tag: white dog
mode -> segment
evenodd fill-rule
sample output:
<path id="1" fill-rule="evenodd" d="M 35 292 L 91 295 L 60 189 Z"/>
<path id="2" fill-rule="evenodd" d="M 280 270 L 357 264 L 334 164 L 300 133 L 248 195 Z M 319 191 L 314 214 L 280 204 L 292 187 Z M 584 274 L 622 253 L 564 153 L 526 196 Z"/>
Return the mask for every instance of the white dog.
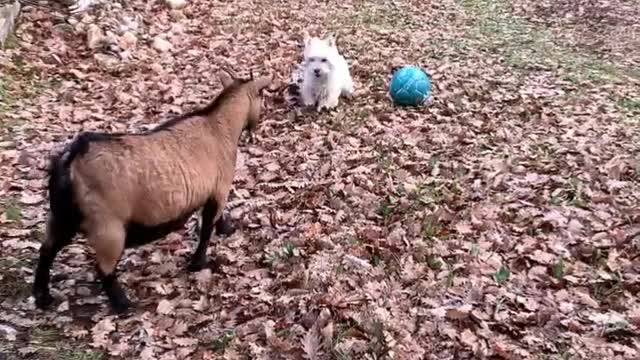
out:
<path id="1" fill-rule="evenodd" d="M 330 33 L 323 39 L 312 37 L 305 31 L 304 36 L 304 58 L 301 77 L 296 82 L 301 85 L 300 94 L 300 100 L 304 106 L 315 106 L 318 112 L 324 109 L 332 109 L 338 106 L 340 96 L 352 96 L 354 92 L 354 86 L 346 60 L 338 51 L 334 34 Z M 290 86 L 290 93 L 295 92 L 297 84 Z"/>

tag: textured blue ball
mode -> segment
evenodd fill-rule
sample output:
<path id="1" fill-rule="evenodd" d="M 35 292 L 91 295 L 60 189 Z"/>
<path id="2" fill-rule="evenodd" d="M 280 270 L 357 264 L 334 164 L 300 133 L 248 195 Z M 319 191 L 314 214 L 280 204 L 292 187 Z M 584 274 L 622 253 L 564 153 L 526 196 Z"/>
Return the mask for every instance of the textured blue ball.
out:
<path id="1" fill-rule="evenodd" d="M 396 104 L 401 105 L 417 106 L 423 104 L 427 99 L 431 91 L 431 84 L 430 77 L 421 68 L 414 66 L 404 66 L 396 71 L 393 76 L 390 84 L 389 93 L 392 99 Z"/>

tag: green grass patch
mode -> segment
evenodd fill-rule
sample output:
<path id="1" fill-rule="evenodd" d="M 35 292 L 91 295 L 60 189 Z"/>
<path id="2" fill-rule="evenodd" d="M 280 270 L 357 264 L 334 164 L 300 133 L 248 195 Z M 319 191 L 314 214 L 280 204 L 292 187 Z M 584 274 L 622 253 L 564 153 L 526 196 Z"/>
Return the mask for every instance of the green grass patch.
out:
<path id="1" fill-rule="evenodd" d="M 431 216 L 426 216 L 421 225 L 421 233 L 423 240 L 427 241 L 427 242 L 435 240 L 443 230 L 442 226 L 438 220 L 435 216 L 429 215 Z"/>
<path id="2" fill-rule="evenodd" d="M 376 212 L 380 216 L 381 216 L 385 225 L 389 224 L 393 215 L 394 215 L 396 206 L 389 197 L 384 197 L 379 201 Z"/>
<path id="3" fill-rule="evenodd" d="M 62 351 L 56 356 L 56 360 L 100 360 L 105 359 L 104 354 L 98 352 L 87 350 L 73 350 L 71 351 Z"/>
<path id="4" fill-rule="evenodd" d="M 278 263 L 282 263 L 287 261 L 295 256 L 295 245 L 289 243 L 285 243 L 278 251 L 272 252 L 267 254 L 265 258 L 265 262 L 270 268 L 274 268 Z"/>
<path id="5" fill-rule="evenodd" d="M 617 272 L 611 272 L 608 274 L 612 277 L 610 279 L 602 280 L 595 282 L 591 284 L 591 294 L 595 300 L 602 302 L 609 299 L 613 296 L 618 295 L 622 295 L 624 292 L 624 281 L 622 275 Z"/>
<path id="6" fill-rule="evenodd" d="M 348 353 L 342 351 L 337 348 L 340 343 L 345 340 L 349 337 L 352 336 L 352 332 L 357 329 L 355 323 L 340 323 L 336 325 L 336 330 L 331 341 L 330 352 L 332 359 L 345 360 L 351 360 L 352 356 Z"/>
<path id="7" fill-rule="evenodd" d="M 52 77 L 45 79 L 41 77 L 39 69 L 30 65 L 21 55 L 14 55 L 11 59 L 11 63 L 3 65 L 0 69 L 0 114 L 16 108 L 18 99 L 30 99 L 39 96 L 47 89 L 59 87 L 62 81 L 57 77 Z"/>
<path id="8" fill-rule="evenodd" d="M 557 262 L 552 265 L 552 270 L 554 278 L 558 280 L 562 280 L 564 277 L 566 273 L 564 262 L 562 258 L 560 258 Z"/>
<path id="9" fill-rule="evenodd" d="M 421 29 L 423 25 L 419 20 L 410 13 L 408 8 L 403 7 L 392 1 L 378 1 L 374 2 L 364 2 L 359 5 L 359 10 L 356 14 L 346 13 L 337 13 L 338 17 L 341 18 L 340 22 L 344 24 L 350 24 L 357 28 L 364 28 L 376 31 L 387 31 L 401 29 L 406 30 L 417 29 Z"/>
<path id="10" fill-rule="evenodd" d="M 20 261 L 16 261 L 9 259 L 0 259 L 0 268 L 4 269 L 0 277 L 0 298 L 25 298 L 29 296 L 31 291 L 31 287 L 24 279 L 25 275 L 20 272 L 17 268 L 25 265 Z"/>
<path id="11" fill-rule="evenodd" d="M 505 283 L 509 278 L 511 274 L 509 268 L 504 265 L 502 265 L 498 271 L 494 274 L 494 279 L 498 285 L 501 285 Z"/>
<path id="12" fill-rule="evenodd" d="M 29 347 L 35 350 L 38 359 L 49 360 L 101 360 L 107 358 L 104 353 L 86 348 L 86 344 L 75 344 L 63 336 L 58 328 L 47 326 L 32 328 L 29 334 Z"/>
<path id="13" fill-rule="evenodd" d="M 470 34 L 472 38 L 476 38 L 489 51 L 503 55 L 506 63 L 515 69 L 530 70 L 540 69 L 555 70 L 566 81 L 576 85 L 587 83 L 606 83 L 622 81 L 627 77 L 638 77 L 637 71 L 616 66 L 609 62 L 602 60 L 591 54 L 576 51 L 557 44 L 552 33 L 543 28 L 516 17 L 511 13 L 508 2 L 504 0 L 457 0 L 463 9 L 475 18 L 475 33 Z"/>
<path id="14" fill-rule="evenodd" d="M 234 331 L 228 331 L 220 336 L 212 340 L 209 345 L 209 348 L 215 352 L 220 353 L 224 351 L 230 344 L 236 336 Z"/>
<path id="15" fill-rule="evenodd" d="M 18 43 L 18 42 L 17 38 L 13 32 L 9 32 L 9 33 L 6 38 L 4 44 L 4 50 L 10 49 L 14 49 L 17 47 Z"/>
<path id="16" fill-rule="evenodd" d="M 19 221 L 22 216 L 22 212 L 19 202 L 14 198 L 9 198 L 2 206 L 6 219 L 12 221 Z"/>
<path id="17" fill-rule="evenodd" d="M 618 107 L 628 111 L 636 112 L 640 112 L 640 98 L 632 98 L 627 97 L 620 99 L 616 102 Z"/>
<path id="18" fill-rule="evenodd" d="M 428 266 L 433 270 L 438 270 L 442 269 L 445 264 L 444 263 L 440 258 L 433 255 L 429 255 L 425 257 L 425 260 Z"/>
<path id="19" fill-rule="evenodd" d="M 29 342 L 31 347 L 37 348 L 39 354 L 47 354 L 50 356 L 57 353 L 59 351 L 60 343 L 64 340 L 60 333 L 56 328 L 50 327 L 41 327 L 39 328 L 35 328 L 31 331 L 30 336 Z"/>

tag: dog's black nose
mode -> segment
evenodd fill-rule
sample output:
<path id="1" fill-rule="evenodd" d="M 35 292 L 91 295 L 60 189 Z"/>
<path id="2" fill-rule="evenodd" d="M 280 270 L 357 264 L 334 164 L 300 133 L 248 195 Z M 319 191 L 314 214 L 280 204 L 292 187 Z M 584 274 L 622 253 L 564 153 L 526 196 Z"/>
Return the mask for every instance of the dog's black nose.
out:
<path id="1" fill-rule="evenodd" d="M 320 75 L 320 69 L 314 69 L 314 73 L 317 75 Z"/>

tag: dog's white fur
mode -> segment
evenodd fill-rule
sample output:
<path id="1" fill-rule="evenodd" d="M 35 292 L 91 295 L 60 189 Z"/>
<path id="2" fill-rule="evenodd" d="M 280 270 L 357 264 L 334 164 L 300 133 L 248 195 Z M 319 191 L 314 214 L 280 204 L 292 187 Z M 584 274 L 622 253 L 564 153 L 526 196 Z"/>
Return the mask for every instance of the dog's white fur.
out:
<path id="1" fill-rule="evenodd" d="M 304 31 L 304 47 L 303 80 L 301 92 L 301 99 L 304 106 L 315 106 L 318 111 L 324 109 L 332 109 L 338 106 L 340 96 L 352 96 L 354 92 L 354 84 L 350 74 L 348 65 L 344 57 L 338 52 L 335 35 L 331 33 L 321 39 L 317 37 L 310 37 L 308 33 Z"/>

